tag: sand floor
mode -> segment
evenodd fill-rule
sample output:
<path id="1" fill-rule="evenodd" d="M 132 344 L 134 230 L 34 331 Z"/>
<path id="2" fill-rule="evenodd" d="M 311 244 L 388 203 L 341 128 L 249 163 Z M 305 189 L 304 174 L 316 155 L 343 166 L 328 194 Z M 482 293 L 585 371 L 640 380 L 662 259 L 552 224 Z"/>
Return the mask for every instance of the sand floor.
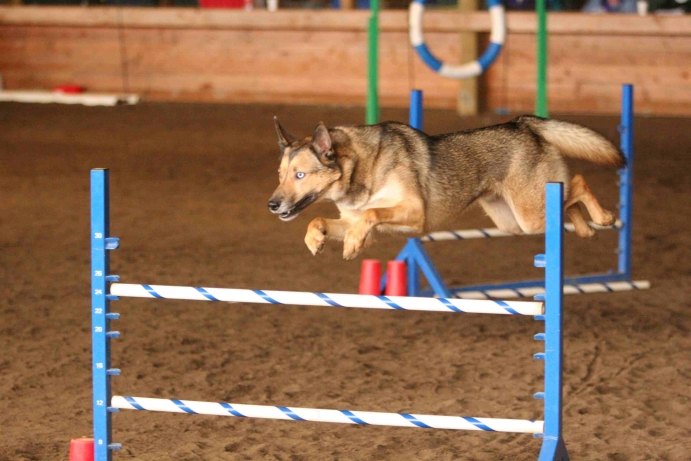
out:
<path id="1" fill-rule="evenodd" d="M 306 136 L 320 119 L 330 124 L 361 123 L 364 110 L 332 107 L 247 106 L 147 104 L 131 107 L 103 108 L 0 104 L 0 461 L 67 460 L 69 439 L 91 434 L 89 275 L 89 168 L 111 167 L 112 235 L 121 237 L 121 248 L 112 254 L 112 269 L 124 282 L 247 288 L 356 292 L 360 261 L 342 261 L 340 245 L 330 241 L 322 255 L 312 258 L 301 240 L 311 217 L 335 215 L 333 205 L 314 205 L 293 222 L 283 223 L 269 213 L 265 205 L 277 182 L 277 152 L 271 116 L 277 113 L 293 133 Z M 531 318 L 167 301 L 126 300 L 113 303 L 122 320 L 113 323 L 123 336 L 113 342 L 113 365 L 123 371 L 112 383 L 115 394 L 196 400 L 379 411 L 541 419 L 541 403 L 531 396 L 541 389 L 542 363 L 531 358 L 542 346 L 531 338 L 542 326 Z M 573 460 L 691 460 L 691 237 L 690 118 L 637 118 L 635 179 L 634 274 L 653 283 L 650 291 L 566 297 L 565 314 L 565 392 L 564 435 Z M 525 435 L 334 425 L 124 411 L 113 416 L 114 440 L 125 446 L 113 459 L 167 460 L 535 460 L 541 441 Z M 543 248 L 541 236 L 433 245 L 428 249 L 449 283 L 460 284 L 541 277 L 531 258 Z M 594 242 L 567 236 L 567 275 L 615 268 L 615 234 L 602 233 Z M 617 200 L 616 174 L 609 169 L 580 163 L 573 170 L 583 172 L 604 205 L 613 210 Z M 452 111 L 427 112 L 426 127 L 433 134 L 499 122 L 498 116 L 460 120 Z M 393 259 L 405 240 L 389 236 L 367 251 L 366 258 Z M 583 123 L 617 140 L 615 117 L 563 117 Z M 461 227 L 491 226 L 477 209 L 459 220 Z M 383 111 L 386 119 L 406 120 L 405 111 Z"/>

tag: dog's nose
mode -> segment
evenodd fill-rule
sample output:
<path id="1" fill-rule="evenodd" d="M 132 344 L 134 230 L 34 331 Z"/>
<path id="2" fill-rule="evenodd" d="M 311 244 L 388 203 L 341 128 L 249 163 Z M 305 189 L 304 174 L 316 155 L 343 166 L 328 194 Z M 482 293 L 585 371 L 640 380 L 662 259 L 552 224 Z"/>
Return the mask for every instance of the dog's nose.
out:
<path id="1" fill-rule="evenodd" d="M 268 202 L 268 206 L 272 212 L 273 212 L 277 211 L 280 207 L 281 206 L 281 202 L 276 200 L 271 200 Z"/>

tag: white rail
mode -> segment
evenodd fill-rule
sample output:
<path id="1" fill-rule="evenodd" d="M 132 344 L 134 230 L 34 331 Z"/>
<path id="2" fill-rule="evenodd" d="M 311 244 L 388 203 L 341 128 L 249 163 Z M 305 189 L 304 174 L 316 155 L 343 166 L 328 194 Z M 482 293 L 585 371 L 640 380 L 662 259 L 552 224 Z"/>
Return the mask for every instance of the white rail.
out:
<path id="1" fill-rule="evenodd" d="M 113 283 L 110 289 L 112 295 L 126 297 L 155 298 L 208 301 L 321 306 L 380 309 L 469 313 L 524 315 L 542 315 L 544 311 L 544 302 L 530 301 L 513 301 L 454 299 L 419 297 L 379 296 L 332 293 L 319 293 L 239 289 L 172 286 Z"/>
<path id="2" fill-rule="evenodd" d="M 476 229 L 471 229 L 451 231 L 447 231 L 433 232 L 421 238 L 421 242 L 430 242 L 454 240 L 483 239 L 488 238 L 509 237 L 513 236 L 534 235 L 532 234 L 513 234 L 501 231 L 496 228 L 480 228 Z M 618 219 L 612 226 L 599 226 L 592 222 L 589 222 L 589 225 L 596 230 L 615 230 L 621 228 L 622 224 Z M 564 225 L 565 232 L 575 233 L 575 227 L 571 222 Z"/>
<path id="3" fill-rule="evenodd" d="M 543 433 L 544 421 L 507 419 L 462 417 L 458 416 L 444 416 L 339 410 L 257 405 L 236 404 L 168 399 L 116 396 L 112 396 L 111 407 L 122 409 L 238 417 L 351 424 L 407 427 L 416 428 L 486 431 L 490 432 Z"/>
<path id="4" fill-rule="evenodd" d="M 627 281 L 623 281 L 600 283 L 593 283 L 570 285 L 564 285 L 564 294 L 568 295 L 594 293 L 616 292 L 650 288 L 650 282 L 645 280 L 631 282 Z M 528 288 L 504 288 L 479 291 L 463 291 L 453 293 L 457 298 L 469 300 L 470 299 L 478 300 L 494 298 L 506 299 L 509 298 L 531 298 L 536 295 L 546 293 L 543 287 L 530 287 Z"/>

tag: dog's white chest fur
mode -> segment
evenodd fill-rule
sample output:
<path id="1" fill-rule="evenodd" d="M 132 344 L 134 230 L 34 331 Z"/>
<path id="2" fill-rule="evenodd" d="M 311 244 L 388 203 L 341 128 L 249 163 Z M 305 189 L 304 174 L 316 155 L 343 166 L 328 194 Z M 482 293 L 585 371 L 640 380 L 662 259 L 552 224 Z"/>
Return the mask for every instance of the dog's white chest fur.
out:
<path id="1" fill-rule="evenodd" d="M 394 206 L 402 202 L 404 198 L 404 193 L 403 188 L 398 178 L 393 178 L 389 179 L 382 188 L 381 188 L 373 195 L 369 199 L 366 204 L 366 208 L 381 208 Z"/>
<path id="2" fill-rule="evenodd" d="M 398 179 L 394 177 L 387 180 L 383 187 L 378 190 L 372 195 L 365 199 L 355 203 L 337 203 L 342 218 L 354 222 L 363 214 L 365 210 L 375 208 L 386 208 L 395 206 L 401 204 L 404 200 L 404 189 Z"/>

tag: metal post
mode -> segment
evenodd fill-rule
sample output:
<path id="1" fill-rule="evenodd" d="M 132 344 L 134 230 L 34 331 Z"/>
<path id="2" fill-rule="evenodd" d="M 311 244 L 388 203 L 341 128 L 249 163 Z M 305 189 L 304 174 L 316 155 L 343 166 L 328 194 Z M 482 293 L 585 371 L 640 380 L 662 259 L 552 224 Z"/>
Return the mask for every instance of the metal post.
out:
<path id="1" fill-rule="evenodd" d="M 110 368 L 110 338 L 117 337 L 119 333 L 110 331 L 110 320 L 118 317 L 118 314 L 110 314 L 110 297 L 107 293 L 107 282 L 118 280 L 116 276 L 109 276 L 109 263 L 108 250 L 117 248 L 117 239 L 109 237 L 109 175 L 107 169 L 93 169 L 91 173 L 91 239 L 92 265 L 91 269 L 92 291 L 92 369 L 93 401 L 94 461 L 111 461 L 111 450 L 120 448 L 120 445 L 111 443 L 112 438 L 110 409 L 111 389 L 110 376 L 119 374 L 119 370 Z"/>
<path id="2" fill-rule="evenodd" d="M 409 125 L 418 130 L 423 130 L 423 94 L 422 90 L 411 90 L 410 99 L 409 121 Z"/>
<path id="3" fill-rule="evenodd" d="M 618 273 L 626 275 L 626 281 L 631 279 L 632 222 L 633 180 L 634 140 L 634 114 L 633 85 L 626 84 L 622 86 L 622 101 L 620 133 L 620 147 L 626 159 L 627 164 L 619 171 L 620 179 L 620 208 L 619 212 L 622 225 L 619 231 L 618 262 Z"/>
<path id="4" fill-rule="evenodd" d="M 546 236 L 545 243 L 546 253 L 544 258 L 545 274 L 545 333 L 537 339 L 545 339 L 545 353 L 535 358 L 543 358 L 545 362 L 545 385 L 544 392 L 541 396 L 544 400 L 544 425 L 543 442 L 538 461 L 568 460 L 569 459 L 562 437 L 562 372 L 563 348 L 562 327 L 563 281 L 563 183 L 548 183 L 546 189 Z"/>
<path id="5" fill-rule="evenodd" d="M 111 440 L 111 418 L 107 408 L 109 404 L 111 395 L 110 378 L 106 372 L 110 367 L 110 360 L 109 341 L 105 334 L 110 324 L 105 314 L 109 311 L 109 302 L 106 297 L 107 282 L 105 278 L 109 270 L 109 261 L 108 254 L 105 248 L 105 238 L 109 235 L 108 185 L 109 179 L 108 170 L 91 170 L 91 236 L 92 258 L 92 338 L 93 414 L 95 457 L 96 461 L 109 461 L 111 458 L 108 446 Z"/>
<path id="6" fill-rule="evenodd" d="M 411 90 L 410 98 L 409 121 L 409 125 L 419 130 L 423 130 L 423 92 L 420 90 Z M 418 296 L 420 290 L 419 267 L 413 253 L 409 251 L 407 260 L 406 260 L 408 272 L 407 276 L 408 280 L 408 296 Z M 411 245 L 413 239 L 409 239 L 409 247 L 415 245 Z"/>
<path id="7" fill-rule="evenodd" d="M 366 124 L 375 124 L 379 122 L 380 112 L 378 94 L 378 49 L 379 27 L 379 0 L 371 0 L 371 15 L 368 22 L 368 81 L 366 111 Z"/>
<path id="8" fill-rule="evenodd" d="M 407 295 L 415 297 L 419 296 L 420 288 L 420 269 L 416 261 L 412 258 L 408 258 L 406 261 L 407 267 L 407 278 L 408 282 Z"/>
<path id="9" fill-rule="evenodd" d="M 548 117 L 547 88 L 547 55 L 548 51 L 547 38 L 547 21 L 546 0 L 536 0 L 536 7 L 538 19 L 537 42 L 537 70 L 535 115 L 542 117 Z"/>

